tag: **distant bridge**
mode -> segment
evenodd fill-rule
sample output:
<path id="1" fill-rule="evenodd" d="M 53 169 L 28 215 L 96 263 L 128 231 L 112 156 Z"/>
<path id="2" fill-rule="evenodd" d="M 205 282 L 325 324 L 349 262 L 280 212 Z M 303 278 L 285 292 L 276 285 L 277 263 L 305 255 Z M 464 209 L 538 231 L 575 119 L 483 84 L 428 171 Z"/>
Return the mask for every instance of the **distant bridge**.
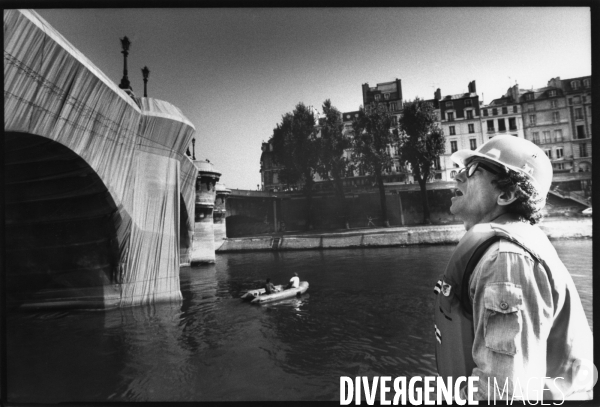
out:
<path id="1" fill-rule="evenodd" d="M 69 306 L 98 308 L 134 305 L 181 298 L 179 282 L 179 263 L 189 257 L 193 238 L 196 167 L 184 153 L 195 131 L 194 127 L 178 108 L 167 102 L 149 98 L 133 98 L 121 89 L 33 11 L 6 10 L 4 14 L 4 47 L 6 253 L 7 297 L 10 304 L 43 307 Z"/>

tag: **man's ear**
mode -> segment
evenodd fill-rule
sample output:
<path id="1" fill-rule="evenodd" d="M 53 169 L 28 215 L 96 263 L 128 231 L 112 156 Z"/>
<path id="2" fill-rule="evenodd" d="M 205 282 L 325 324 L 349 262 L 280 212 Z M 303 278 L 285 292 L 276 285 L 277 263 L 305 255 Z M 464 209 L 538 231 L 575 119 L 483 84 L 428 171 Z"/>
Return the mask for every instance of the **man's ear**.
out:
<path id="1" fill-rule="evenodd" d="M 515 188 L 511 188 L 506 192 L 502 192 L 499 196 L 498 194 L 497 201 L 498 205 L 502 206 L 506 206 L 512 204 L 517 198 L 516 192 Z"/>

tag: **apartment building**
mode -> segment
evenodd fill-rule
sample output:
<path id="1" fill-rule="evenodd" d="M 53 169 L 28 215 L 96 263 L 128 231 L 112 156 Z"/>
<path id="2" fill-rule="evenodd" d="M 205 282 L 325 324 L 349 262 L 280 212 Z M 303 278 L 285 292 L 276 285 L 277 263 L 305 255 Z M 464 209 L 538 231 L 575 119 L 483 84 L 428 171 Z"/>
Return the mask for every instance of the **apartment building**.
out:
<path id="1" fill-rule="evenodd" d="M 481 127 L 486 141 L 497 135 L 504 135 L 508 134 L 525 139 L 521 105 L 519 102 L 519 90 L 518 85 L 515 85 L 508 89 L 505 95 L 495 99 L 487 105 L 481 106 Z"/>
<path id="2" fill-rule="evenodd" d="M 556 183 L 581 181 L 581 188 L 571 186 L 571 190 L 591 191 L 591 177 L 572 174 L 591 171 L 591 139 L 592 133 L 591 76 L 561 80 L 559 76 L 550 80 L 546 87 L 535 89 L 520 89 L 517 83 L 509 88 L 505 94 L 484 106 L 478 99 L 475 79 L 467 85 L 468 92 L 441 97 L 440 88 L 435 91 L 434 98 L 426 101 L 433 105 L 446 139 L 446 152 L 439 160 L 435 168 L 433 180 L 452 181 L 459 168 L 450 158 L 451 154 L 460 149 L 475 149 L 491 138 L 501 134 L 507 134 L 527 139 L 539 145 L 546 153 L 552 162 Z M 366 111 L 378 103 L 384 103 L 397 118 L 401 117 L 403 101 L 401 79 L 380 83 L 371 88 L 367 83 L 362 85 L 363 103 Z M 271 145 L 263 142 L 263 154 L 261 158 L 261 170 L 264 189 L 279 188 L 277 170 L 270 157 Z M 384 175 L 385 183 L 414 183 L 410 171 L 395 160 L 393 166 Z M 371 186 L 372 178 L 358 167 L 343 181 L 346 186 L 357 187 Z M 352 130 L 352 122 L 360 115 L 358 110 L 341 113 L 346 132 Z M 398 157 L 398 146 L 389 146 L 389 156 Z M 317 189 L 327 188 L 327 184 L 317 177 Z M 352 150 L 347 150 L 346 157 L 352 159 Z"/>
<path id="3" fill-rule="evenodd" d="M 572 166 L 573 172 L 587 172 L 591 171 L 592 148 L 591 147 L 592 125 L 592 113 L 591 76 L 567 79 L 561 81 L 559 77 L 551 79 L 551 82 L 562 88 L 564 93 L 572 138 L 571 142 L 572 146 Z"/>
<path id="4" fill-rule="evenodd" d="M 386 82 L 377 84 L 375 87 L 371 87 L 366 83 L 362 85 L 363 105 L 366 111 L 371 108 L 377 103 L 381 104 L 382 103 L 387 107 L 389 112 L 396 113 L 396 117 L 401 113 L 403 101 L 402 93 L 401 80 L 396 78 L 394 81 Z"/>
<path id="5" fill-rule="evenodd" d="M 439 175 L 436 174 L 436 179 L 447 181 L 451 181 L 455 176 L 458 170 L 458 165 L 453 162 L 450 158 L 451 154 L 460 149 L 469 149 L 474 150 L 486 141 L 482 132 L 481 112 L 479 98 L 476 92 L 476 81 L 471 81 L 468 85 L 468 92 L 445 96 L 439 100 L 440 116 L 441 126 L 446 139 L 445 153 L 440 159 L 440 168 Z"/>
<path id="6" fill-rule="evenodd" d="M 274 163 L 273 156 L 273 146 L 271 142 L 263 142 L 261 148 L 262 151 L 260 159 L 261 185 L 260 189 L 264 191 L 270 191 L 272 192 L 280 190 L 282 186 L 279 180 L 279 174 L 280 166 Z"/>
<path id="7" fill-rule="evenodd" d="M 566 172 L 572 172 L 573 167 L 572 154 L 572 134 L 570 130 L 569 116 L 563 89 L 551 80 L 548 87 L 521 91 L 520 99 L 525 133 L 525 138 L 539 145 L 550 159 L 555 173 Z"/>

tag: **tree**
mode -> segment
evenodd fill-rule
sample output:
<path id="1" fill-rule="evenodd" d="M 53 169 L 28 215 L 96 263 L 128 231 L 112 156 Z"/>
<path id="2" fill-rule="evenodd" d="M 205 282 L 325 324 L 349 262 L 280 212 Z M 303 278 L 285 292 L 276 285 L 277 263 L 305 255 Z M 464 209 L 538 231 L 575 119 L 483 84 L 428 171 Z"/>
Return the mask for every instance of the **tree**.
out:
<path id="1" fill-rule="evenodd" d="M 341 112 L 332 105 L 330 100 L 326 99 L 322 106 L 325 118 L 320 122 L 320 137 L 318 138 L 319 160 L 317 170 L 318 174 L 324 179 L 328 180 L 333 179 L 333 183 L 335 188 L 335 192 L 343 218 L 344 226 L 349 229 L 347 206 L 345 200 L 343 185 L 343 178 L 347 175 L 350 162 L 344 155 L 345 150 L 351 148 L 351 138 L 344 133 L 344 125 L 342 121 Z"/>
<path id="2" fill-rule="evenodd" d="M 389 227 L 389 222 L 387 214 L 387 208 L 383 178 L 383 174 L 384 170 L 390 170 L 393 164 L 393 159 L 387 149 L 399 141 L 398 129 L 393 123 L 393 115 L 389 113 L 385 104 L 374 104 L 365 108 L 361 107 L 358 118 L 352 122 L 353 130 L 353 146 L 357 164 L 366 171 L 374 175 L 377 184 L 379 189 L 381 210 L 383 222 L 384 226 Z"/>
<path id="3" fill-rule="evenodd" d="M 272 139 L 274 162 L 282 166 L 279 175 L 281 182 L 291 185 L 300 185 L 306 197 L 306 224 L 308 229 L 312 228 L 311 210 L 312 202 L 312 191 L 314 183 L 314 176 L 318 162 L 318 148 L 316 140 L 316 134 L 315 117 L 312 111 L 303 104 L 299 102 L 293 112 L 282 115 L 282 120 L 273 131 Z"/>
<path id="4" fill-rule="evenodd" d="M 399 147 L 400 155 L 399 159 L 402 164 L 409 164 L 414 178 L 420 185 L 423 210 L 423 224 L 431 224 L 429 207 L 426 189 L 426 183 L 432 176 L 439 158 L 445 151 L 445 139 L 439 126 L 437 116 L 433 105 L 417 97 L 414 101 L 406 101 L 403 106 L 403 114 L 399 120 L 399 127 L 401 131 Z"/>

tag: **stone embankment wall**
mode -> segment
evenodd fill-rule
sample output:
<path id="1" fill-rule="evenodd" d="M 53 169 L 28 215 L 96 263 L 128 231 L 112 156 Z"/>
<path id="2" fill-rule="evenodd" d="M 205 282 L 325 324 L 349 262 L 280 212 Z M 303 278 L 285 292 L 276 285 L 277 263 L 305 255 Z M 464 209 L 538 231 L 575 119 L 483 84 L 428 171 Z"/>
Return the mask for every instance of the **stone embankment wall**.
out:
<path id="1" fill-rule="evenodd" d="M 332 233 L 297 235 L 259 236 L 244 238 L 228 238 L 216 252 L 256 251 L 329 249 L 341 248 L 402 246 L 424 244 L 456 244 L 465 233 L 462 223 L 456 225 L 407 227 L 384 229 L 371 229 L 358 232 L 352 231 Z M 539 226 L 550 239 L 569 239 L 592 238 L 592 222 L 591 218 L 573 220 L 557 219 L 548 219 Z"/>
<path id="2" fill-rule="evenodd" d="M 283 221 L 286 231 L 298 231 L 306 229 L 306 200 L 302 195 L 279 199 L 274 207 L 272 199 L 227 199 L 227 237 L 247 236 L 280 231 Z M 421 193 L 416 186 L 411 190 L 386 190 L 386 198 L 388 218 L 391 226 L 404 226 L 417 225 L 423 221 Z M 351 229 L 371 226 L 383 226 L 383 220 L 378 189 L 345 194 L 345 200 Z M 324 195 L 315 195 L 312 200 L 311 211 L 312 225 L 314 229 L 333 229 L 345 227 L 339 203 L 331 193 Z M 427 191 L 430 210 L 430 218 L 434 223 L 447 224 L 455 222 L 454 216 L 449 212 L 452 193 L 451 189 L 432 189 Z M 368 224 L 370 217 L 372 224 Z M 275 218 L 278 224 L 274 225 Z"/>

